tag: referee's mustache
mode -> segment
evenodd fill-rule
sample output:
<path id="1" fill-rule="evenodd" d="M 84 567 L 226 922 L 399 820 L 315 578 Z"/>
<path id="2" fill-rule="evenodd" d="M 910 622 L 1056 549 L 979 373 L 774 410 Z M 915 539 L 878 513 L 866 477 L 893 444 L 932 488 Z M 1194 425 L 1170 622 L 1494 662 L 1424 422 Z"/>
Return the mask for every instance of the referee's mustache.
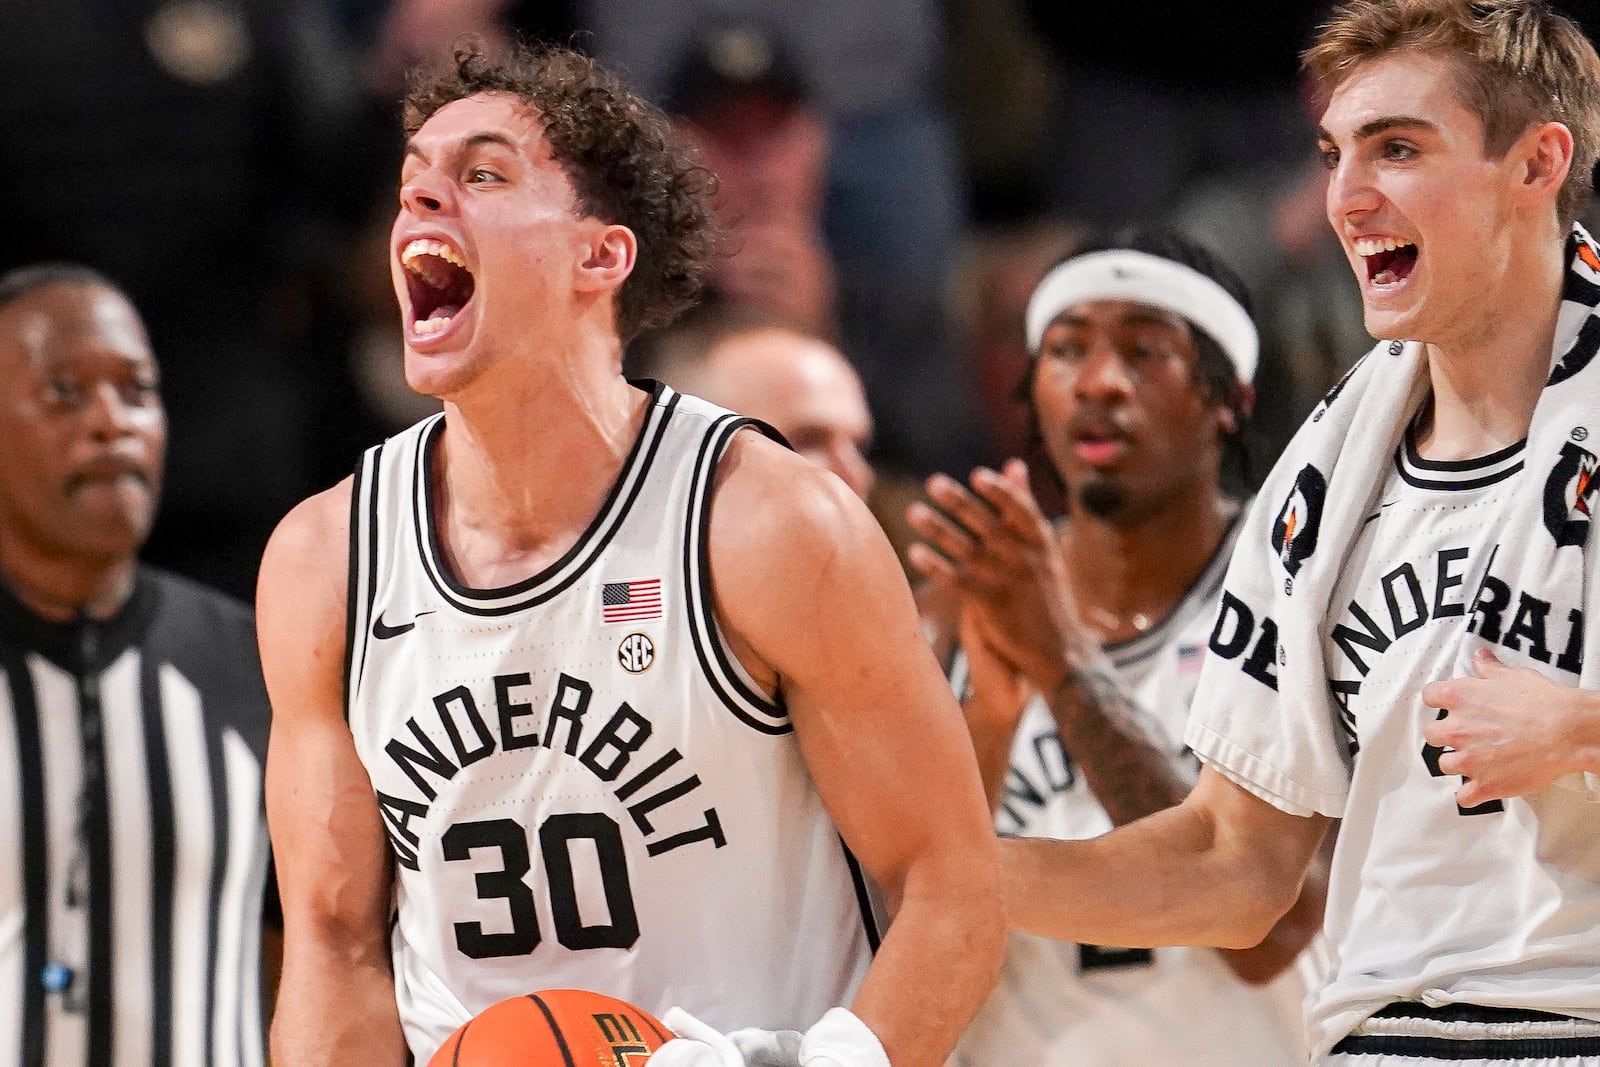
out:
<path id="1" fill-rule="evenodd" d="M 150 463 L 132 457 L 114 453 L 98 457 L 80 465 L 67 477 L 66 488 L 72 491 L 89 484 L 116 480 L 123 477 L 133 477 L 148 488 L 153 486 L 153 474 Z"/>

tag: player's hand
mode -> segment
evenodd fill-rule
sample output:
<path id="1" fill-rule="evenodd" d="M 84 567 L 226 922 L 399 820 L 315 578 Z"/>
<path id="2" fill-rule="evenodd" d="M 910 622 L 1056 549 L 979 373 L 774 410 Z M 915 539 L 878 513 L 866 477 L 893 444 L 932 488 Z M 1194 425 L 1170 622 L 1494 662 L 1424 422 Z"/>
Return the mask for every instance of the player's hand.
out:
<path id="1" fill-rule="evenodd" d="M 661 1019 L 677 1035 L 649 1057 L 650 1067 L 891 1067 L 879 1039 L 861 1019 L 845 1008 L 833 1008 L 804 1034 L 788 1030 L 739 1029 L 724 1035 L 680 1008 L 673 1007 Z"/>
<path id="2" fill-rule="evenodd" d="M 648 1058 L 652 1067 L 749 1067 L 738 1048 L 729 1037 L 680 1008 L 672 1007 L 662 1017 L 662 1022 L 676 1035 Z"/>
<path id="3" fill-rule="evenodd" d="M 805 1033 L 801 1044 L 799 1060 L 802 1067 L 891 1067 L 886 1052 L 876 1035 L 861 1019 L 848 1009 L 840 1007 L 831 1009 Z"/>
<path id="4" fill-rule="evenodd" d="M 961 703 L 971 731 L 1000 731 L 1008 738 L 1013 734 L 1033 691 L 1032 686 L 1016 667 L 999 654 L 989 640 L 979 608 L 969 603 L 963 603 L 958 626 L 961 647 L 966 658 L 970 693 Z"/>
<path id="5" fill-rule="evenodd" d="M 915 503 L 906 511 L 909 524 L 923 540 L 908 547 L 910 564 L 932 580 L 952 582 L 978 613 L 977 624 L 994 650 L 1044 692 L 1099 651 L 1077 618 L 1067 584 L 1064 563 L 1053 533 L 1028 488 L 1026 464 L 1012 458 L 999 473 L 982 467 L 971 474 L 970 489 L 943 475 L 934 475 L 926 484 L 929 503 Z"/>
<path id="6" fill-rule="evenodd" d="M 1487 649 L 1479 649 L 1472 658 L 1472 675 L 1427 684 L 1421 692 L 1424 704 L 1443 710 L 1441 717 L 1425 726 L 1424 737 L 1427 743 L 1446 749 L 1437 763 L 1444 776 L 1462 776 L 1465 780 L 1456 797 L 1462 808 L 1471 808 L 1488 801 L 1532 794 L 1545 788 L 1567 773 L 1582 769 L 1580 737 L 1586 716 L 1574 699 L 1581 691 L 1560 685 L 1532 669 L 1508 667 Z"/>
<path id="7" fill-rule="evenodd" d="M 674 1007 L 665 1014 L 662 1021 L 677 1036 L 662 1047 L 650 1058 L 651 1067 L 799 1067 L 802 1036 L 798 1031 L 745 1028 L 732 1031 L 725 1035 L 682 1009 Z"/>
<path id="8" fill-rule="evenodd" d="M 749 1028 L 731 1031 L 728 1036 L 744 1058 L 747 1067 L 799 1067 L 802 1034 L 793 1030 L 768 1030 Z"/>

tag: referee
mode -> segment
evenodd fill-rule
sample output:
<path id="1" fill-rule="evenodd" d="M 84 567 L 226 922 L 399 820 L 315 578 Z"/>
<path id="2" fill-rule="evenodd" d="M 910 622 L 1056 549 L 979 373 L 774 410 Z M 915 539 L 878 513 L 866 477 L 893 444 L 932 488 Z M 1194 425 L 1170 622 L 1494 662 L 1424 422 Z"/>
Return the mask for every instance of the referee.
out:
<path id="1" fill-rule="evenodd" d="M 119 289 L 86 268 L 50 265 L 24 268 L 0 276 L 0 701 L 0 1065 L 257 1065 L 263 1062 L 260 978 L 262 900 L 268 862 L 260 786 L 268 716 L 249 612 L 241 603 L 137 561 L 157 507 L 166 433 L 154 359 L 137 313 Z"/>

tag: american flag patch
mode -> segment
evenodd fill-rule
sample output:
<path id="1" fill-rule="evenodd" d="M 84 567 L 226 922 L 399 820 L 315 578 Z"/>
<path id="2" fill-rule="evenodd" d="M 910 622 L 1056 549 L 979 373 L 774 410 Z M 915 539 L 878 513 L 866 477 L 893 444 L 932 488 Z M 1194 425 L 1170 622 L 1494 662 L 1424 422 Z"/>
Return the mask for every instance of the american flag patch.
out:
<path id="1" fill-rule="evenodd" d="M 662 618 L 662 604 L 661 578 L 646 579 L 604 583 L 602 590 L 602 612 L 604 623 L 633 622 Z"/>

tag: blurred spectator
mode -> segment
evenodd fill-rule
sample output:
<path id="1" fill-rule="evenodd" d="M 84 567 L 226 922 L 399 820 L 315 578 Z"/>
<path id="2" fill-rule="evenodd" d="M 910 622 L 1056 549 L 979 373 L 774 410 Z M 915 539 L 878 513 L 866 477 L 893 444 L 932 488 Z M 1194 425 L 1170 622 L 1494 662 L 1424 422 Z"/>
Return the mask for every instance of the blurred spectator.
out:
<path id="1" fill-rule="evenodd" d="M 6 75 L 0 86 L 0 192 L 13 207 L 0 269 L 39 259 L 76 259 L 124 280 L 163 359 L 172 432 L 167 501 L 149 545 L 149 559 L 249 597 L 261 548 L 275 520 L 316 482 L 348 467 L 361 427 L 346 415 L 352 395 L 342 356 L 345 337 L 333 299 L 345 222 L 371 195 L 369 170 L 347 155 L 349 125 L 355 116 L 354 71 L 322 4 L 312 0 L 55 0 L 5 5 Z"/>
<path id="2" fill-rule="evenodd" d="M 1253 423 L 1258 461 L 1253 465 L 1251 490 L 1318 400 L 1373 343 L 1364 326 L 1359 292 L 1338 240 L 1329 225 L 1323 207 L 1327 175 L 1308 144 L 1300 165 L 1225 175 L 1195 187 L 1184 196 L 1172 216 L 1175 227 L 1212 248 L 1243 279 L 1255 299 L 1262 338 L 1261 365 L 1256 379 L 1259 399 Z"/>
<path id="3" fill-rule="evenodd" d="M 955 306 L 958 312 L 965 347 L 973 361 L 980 406 L 991 435 L 1002 455 L 1029 458 L 1035 442 L 1027 406 L 1020 402 L 1022 385 L 1031 363 L 1024 327 L 1025 311 L 1032 292 L 1047 271 L 1088 236 L 1088 231 L 1049 219 L 985 230 L 970 243 L 968 254 L 957 275 Z M 1035 487 L 1035 493 L 1048 509 L 1059 501 L 1059 491 L 1052 483 Z M 1030 470 L 1044 470 L 1048 464 L 1030 464 Z"/>
<path id="4" fill-rule="evenodd" d="M 875 475 L 866 458 L 873 428 L 860 379 L 844 356 L 827 340 L 762 316 L 715 310 L 696 314 L 653 339 L 637 369 L 642 376 L 657 378 L 674 388 L 760 420 L 775 428 L 799 454 L 839 476 L 863 501 L 870 497 Z"/>
<path id="5" fill-rule="evenodd" d="M 1224 9 L 1208 4 L 1131 3 L 1119 8 L 1119 17 L 1086 34 L 1078 9 L 1049 0 L 1025 0 L 1035 28 L 1051 48 L 1058 64 L 1057 90 L 1041 161 L 1056 211 L 1101 228 L 1166 219 L 1186 187 L 1217 172 L 1280 167 L 1299 158 L 1313 136 L 1297 97 L 1299 55 L 1327 4 L 1321 0 L 1236 0 Z"/>
<path id="6" fill-rule="evenodd" d="M 706 27 L 671 75 L 665 101 L 685 122 L 683 133 L 696 142 L 719 183 L 715 207 L 727 244 L 710 283 L 709 299 L 776 315 L 811 333 L 830 337 L 837 333 L 834 270 L 822 229 L 829 133 L 794 54 L 779 37 L 750 23 Z"/>
<path id="7" fill-rule="evenodd" d="M 1050 213 L 1050 204 L 1040 162 L 1049 146 L 1050 114 L 1055 92 L 1055 59 L 1024 11 L 1023 0 L 949 0 L 952 114 L 958 129 L 970 190 L 969 206 L 973 223 L 981 228 L 1023 226 Z"/>
<path id="8" fill-rule="evenodd" d="M 946 288 L 965 229 L 965 192 L 946 108 L 943 6 L 938 0 L 815 0 L 802 4 L 777 0 L 578 0 L 579 21 L 594 32 L 594 51 L 626 70 L 640 90 L 662 99 L 674 72 L 709 22 L 751 24 L 789 43 L 829 125 L 831 144 L 823 225 L 836 270 L 841 341 L 862 374 L 878 426 L 880 453 L 885 461 L 915 471 L 965 468 L 986 451 L 961 361 L 954 356 L 946 310 Z"/>
<path id="9" fill-rule="evenodd" d="M 447 56 L 458 38 L 471 33 L 491 44 L 504 42 L 513 34 L 527 39 L 566 42 L 576 27 L 568 0 L 331 0 L 351 38 L 369 42 L 365 65 L 367 87 L 392 111 L 392 101 L 400 96 L 406 71 L 414 66 L 436 62 Z"/>

